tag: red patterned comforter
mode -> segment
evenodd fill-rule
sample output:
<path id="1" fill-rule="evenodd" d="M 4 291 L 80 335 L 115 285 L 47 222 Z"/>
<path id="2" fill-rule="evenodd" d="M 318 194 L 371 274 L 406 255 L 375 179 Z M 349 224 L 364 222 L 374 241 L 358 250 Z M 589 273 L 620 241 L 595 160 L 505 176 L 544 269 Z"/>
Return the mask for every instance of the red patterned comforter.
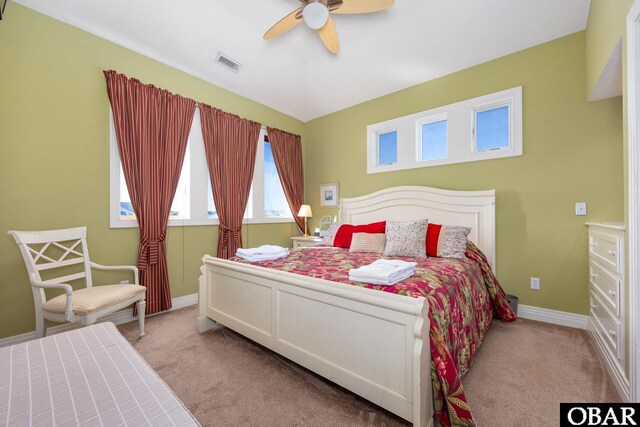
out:
<path id="1" fill-rule="evenodd" d="M 329 248 L 292 250 L 286 259 L 253 263 L 260 266 L 333 281 L 414 297 L 424 297 L 429 301 L 430 337 L 434 405 L 438 421 L 445 426 L 453 425 L 474 426 L 475 422 L 468 406 L 462 385 L 461 379 L 471 366 L 475 355 L 489 327 L 495 311 L 498 318 L 504 321 L 513 321 L 516 317 L 510 307 L 505 294 L 491 270 L 485 256 L 473 243 L 469 242 L 465 259 L 426 258 L 402 258 L 418 263 L 415 274 L 410 278 L 392 286 L 370 285 L 349 281 L 349 270 L 372 262 L 380 258 L 380 254 L 360 253 L 350 253 L 347 249 Z M 232 259 L 241 262 L 248 262 L 237 258 Z"/>

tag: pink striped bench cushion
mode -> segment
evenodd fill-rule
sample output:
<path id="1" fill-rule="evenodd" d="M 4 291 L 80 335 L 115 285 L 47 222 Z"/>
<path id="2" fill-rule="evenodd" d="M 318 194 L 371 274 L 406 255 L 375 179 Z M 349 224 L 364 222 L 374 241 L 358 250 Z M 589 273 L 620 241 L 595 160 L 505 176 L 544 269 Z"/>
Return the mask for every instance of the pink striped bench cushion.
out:
<path id="1" fill-rule="evenodd" d="M 154 425 L 198 426 L 198 422 L 154 371 L 119 332 L 113 323 L 102 323 L 0 349 L 0 425 L 54 425 L 58 426 L 75 425 Z"/>

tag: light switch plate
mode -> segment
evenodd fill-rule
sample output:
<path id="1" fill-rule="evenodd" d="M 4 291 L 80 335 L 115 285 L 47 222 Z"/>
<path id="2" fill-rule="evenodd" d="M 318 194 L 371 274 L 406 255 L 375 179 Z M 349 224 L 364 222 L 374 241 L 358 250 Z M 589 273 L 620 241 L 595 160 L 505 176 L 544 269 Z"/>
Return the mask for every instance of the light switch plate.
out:
<path id="1" fill-rule="evenodd" d="M 587 203 L 585 202 L 577 202 L 575 205 L 575 215 L 580 216 L 586 216 L 587 214 Z"/>
<path id="2" fill-rule="evenodd" d="M 531 289 L 535 290 L 539 290 L 540 288 L 540 279 L 538 278 L 533 277 L 531 278 L 530 279 L 530 285 Z"/>

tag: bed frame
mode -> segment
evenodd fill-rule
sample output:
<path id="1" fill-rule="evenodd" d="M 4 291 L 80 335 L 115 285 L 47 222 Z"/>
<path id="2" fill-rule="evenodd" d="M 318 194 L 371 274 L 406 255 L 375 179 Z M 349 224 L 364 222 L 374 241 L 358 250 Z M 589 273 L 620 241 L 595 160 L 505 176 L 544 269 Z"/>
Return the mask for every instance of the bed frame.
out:
<path id="1" fill-rule="evenodd" d="M 203 332 L 222 324 L 297 363 L 411 422 L 416 426 L 430 426 L 434 424 L 432 402 L 431 363 L 429 340 L 428 304 L 424 298 L 412 298 L 212 257 L 205 255 L 202 260 L 199 295 L 198 331 Z M 470 239 L 485 253 L 495 272 L 495 191 L 454 191 L 412 186 L 390 188 L 360 197 L 341 200 L 340 217 L 342 222 L 367 223 L 382 220 L 402 220 L 428 218 L 430 222 L 471 227 Z"/>

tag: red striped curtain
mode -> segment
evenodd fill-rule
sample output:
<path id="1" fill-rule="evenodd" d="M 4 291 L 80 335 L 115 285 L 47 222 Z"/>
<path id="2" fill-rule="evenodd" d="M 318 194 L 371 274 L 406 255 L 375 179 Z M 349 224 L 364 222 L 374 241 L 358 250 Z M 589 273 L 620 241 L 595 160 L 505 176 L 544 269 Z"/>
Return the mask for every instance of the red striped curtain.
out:
<path id="1" fill-rule="evenodd" d="M 139 226 L 140 240 L 137 265 L 140 270 L 140 283 L 147 288 L 146 303 L 146 315 L 170 309 L 171 299 L 167 266 L 165 241 L 170 209 L 179 180 L 196 105 L 194 101 L 127 77 L 114 71 L 104 71 L 112 109 L 120 157 L 128 190 Z"/>
<path id="2" fill-rule="evenodd" d="M 204 104 L 200 104 L 201 125 L 214 202 L 219 219 L 218 242 L 217 257 L 227 259 L 235 255 L 237 249 L 242 247 L 242 222 L 247 205 L 252 183 L 259 135 L 261 127 L 259 123 L 247 120 Z"/>
<path id="3" fill-rule="evenodd" d="M 301 206 L 304 202 L 304 177 L 301 138 L 300 136 L 276 129 L 272 128 L 267 129 L 270 144 L 278 174 L 288 203 L 298 228 L 302 231 L 304 230 L 304 219 L 297 215 Z"/>

